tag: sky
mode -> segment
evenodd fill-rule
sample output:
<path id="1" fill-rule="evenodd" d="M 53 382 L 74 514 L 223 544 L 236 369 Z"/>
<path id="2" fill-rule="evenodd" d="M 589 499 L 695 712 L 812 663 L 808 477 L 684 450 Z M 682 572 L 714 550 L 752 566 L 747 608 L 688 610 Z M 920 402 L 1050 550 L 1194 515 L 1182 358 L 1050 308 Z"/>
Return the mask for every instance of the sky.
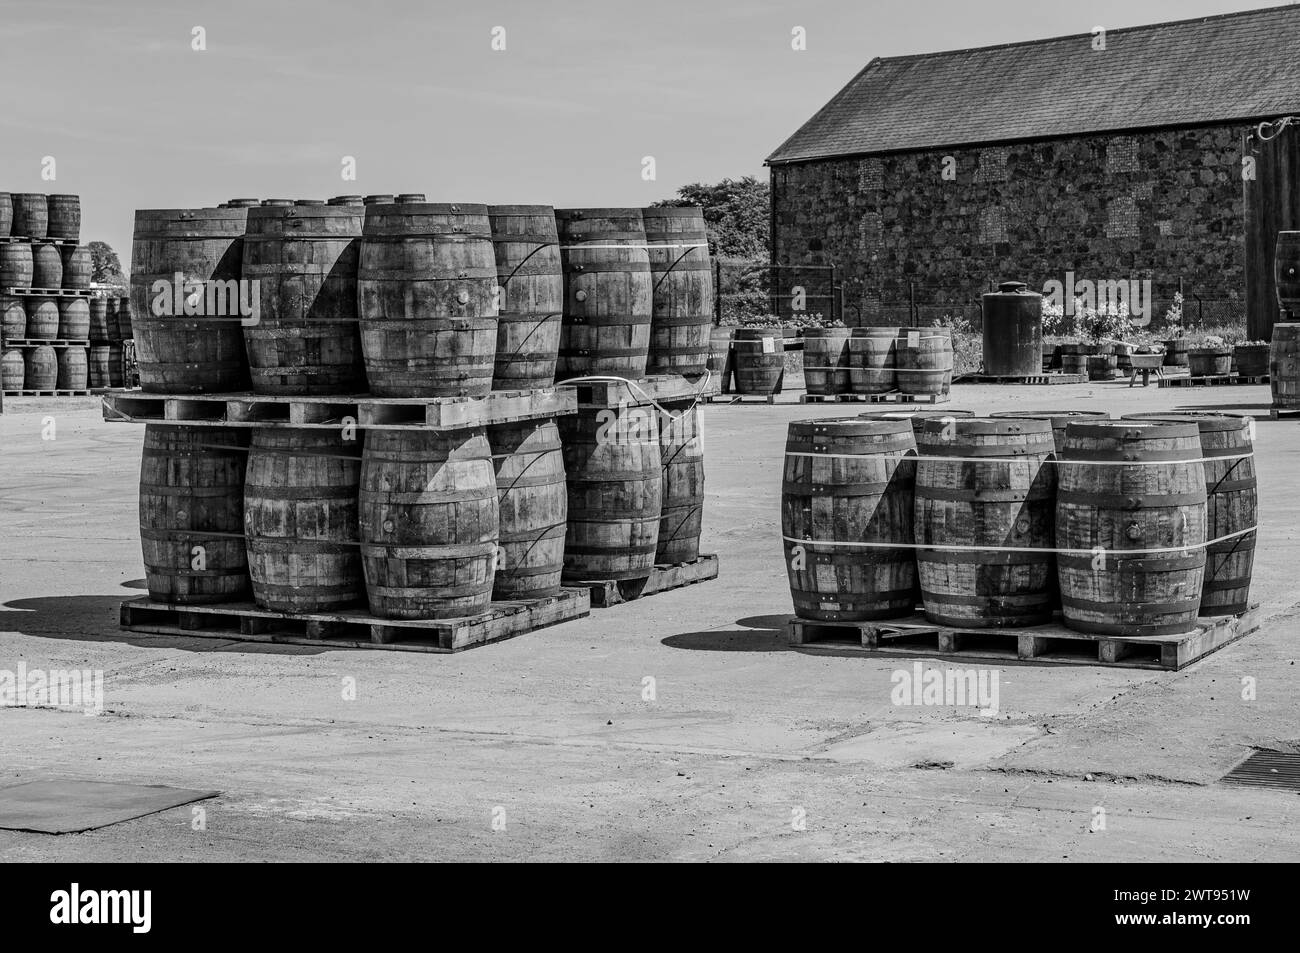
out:
<path id="1" fill-rule="evenodd" d="M 128 265 L 134 209 L 211 206 L 232 197 L 321 198 L 339 194 L 425 192 L 430 201 L 571 206 L 642 206 L 673 195 L 682 184 L 766 173 L 762 161 L 873 58 L 1012 42 L 1281 5 L 1264 0 L 907 0 L 692 0 L 0 0 L 0 49 L 5 50 L 0 100 L 0 191 L 72 192 L 82 195 L 83 241 L 106 240 Z M 344 157 L 355 158 L 356 181 L 343 181 Z M 804 28 L 807 49 L 792 50 L 793 28 Z M 643 177 L 646 156 L 654 158 L 654 180 Z M 195 50 L 195 28 L 202 28 L 205 49 Z M 42 179 L 53 157 L 55 181 Z"/>

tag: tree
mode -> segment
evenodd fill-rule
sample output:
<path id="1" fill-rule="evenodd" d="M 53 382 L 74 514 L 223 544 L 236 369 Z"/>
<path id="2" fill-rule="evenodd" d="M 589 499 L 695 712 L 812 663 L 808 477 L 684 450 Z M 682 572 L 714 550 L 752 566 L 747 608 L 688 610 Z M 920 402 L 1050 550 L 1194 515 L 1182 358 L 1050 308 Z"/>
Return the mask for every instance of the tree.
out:
<path id="1" fill-rule="evenodd" d="M 687 185 L 678 189 L 678 198 L 654 203 L 659 207 L 702 207 L 712 254 L 719 258 L 764 261 L 768 258 L 770 242 L 769 216 L 770 212 L 770 189 L 768 184 L 749 175 L 738 179 L 727 178 L 714 185 L 699 183 Z"/>
<path id="2" fill-rule="evenodd" d="M 92 260 L 92 281 L 98 283 L 124 288 L 129 287 L 129 281 L 123 272 L 119 257 L 116 253 L 105 241 L 91 241 L 88 247 Z"/>

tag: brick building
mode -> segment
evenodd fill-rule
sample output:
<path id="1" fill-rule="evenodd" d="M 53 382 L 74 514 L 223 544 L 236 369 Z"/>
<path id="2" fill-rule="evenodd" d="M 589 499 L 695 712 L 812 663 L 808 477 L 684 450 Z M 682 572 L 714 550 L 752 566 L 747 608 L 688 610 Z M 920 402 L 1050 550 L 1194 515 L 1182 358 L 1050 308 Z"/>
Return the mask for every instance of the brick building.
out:
<path id="1" fill-rule="evenodd" d="M 1300 5 L 1216 17 L 984 48 L 872 60 L 850 83 L 767 159 L 771 174 L 773 263 L 777 268 L 777 294 L 787 295 L 788 285 L 817 286 L 832 274 L 846 324 L 924 323 L 946 314 L 978 316 L 977 296 L 998 280 L 1021 279 L 1037 291 L 1052 280 L 1151 281 L 1158 316 L 1181 283 L 1192 319 L 1202 307 L 1205 321 L 1240 321 L 1245 312 L 1245 192 L 1257 124 L 1300 111 Z"/>

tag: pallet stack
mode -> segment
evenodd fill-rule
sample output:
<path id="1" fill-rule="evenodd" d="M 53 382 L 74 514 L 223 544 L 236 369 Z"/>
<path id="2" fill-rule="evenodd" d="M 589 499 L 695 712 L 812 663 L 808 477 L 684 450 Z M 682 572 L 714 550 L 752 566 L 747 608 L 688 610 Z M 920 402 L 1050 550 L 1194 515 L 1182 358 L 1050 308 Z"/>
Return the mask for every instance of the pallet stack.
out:
<path id="1" fill-rule="evenodd" d="M 11 396 L 74 396 L 88 394 L 89 301 L 92 264 L 89 249 L 79 245 L 81 214 L 79 196 L 0 192 L 0 393 Z"/>

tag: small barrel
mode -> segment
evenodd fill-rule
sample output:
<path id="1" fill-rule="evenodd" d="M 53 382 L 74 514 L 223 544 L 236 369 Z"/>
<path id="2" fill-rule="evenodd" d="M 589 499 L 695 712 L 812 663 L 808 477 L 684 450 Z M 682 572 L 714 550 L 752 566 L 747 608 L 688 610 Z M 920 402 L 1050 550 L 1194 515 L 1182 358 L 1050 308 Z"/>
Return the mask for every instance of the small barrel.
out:
<path id="1" fill-rule="evenodd" d="M 24 299 L 27 315 L 27 338 L 31 340 L 57 340 L 60 320 L 58 301 L 54 298 L 40 297 L 28 297 Z"/>
<path id="2" fill-rule="evenodd" d="M 713 326 L 710 332 L 709 353 L 707 368 L 708 372 L 715 378 L 719 379 L 720 384 L 726 387 L 734 370 L 734 362 L 731 344 L 732 340 L 733 328 L 729 327 Z"/>
<path id="3" fill-rule="evenodd" d="M 33 272 L 32 287 L 45 290 L 61 290 L 63 285 L 63 264 L 59 246 L 47 243 L 33 245 Z"/>
<path id="4" fill-rule="evenodd" d="M 79 241 L 81 228 L 81 208 L 79 196 L 67 194 L 50 194 L 47 199 L 47 225 L 46 238 L 74 241 Z"/>
<path id="5" fill-rule="evenodd" d="M 364 206 L 364 200 L 362 195 L 342 195 L 330 198 L 327 202 L 328 205 L 335 206 L 345 206 L 349 205 Z"/>
<path id="6" fill-rule="evenodd" d="M 492 595 L 499 520 L 497 493 L 489 445 L 482 427 L 447 432 L 374 430 L 367 433 L 362 463 L 359 518 L 362 562 L 371 613 L 384 618 L 407 619 L 470 617 L 488 612 Z"/>
<path id="7" fill-rule="evenodd" d="M 1052 619 L 1056 568 L 1053 556 L 1055 475 L 1051 460 L 1054 450 L 1050 420 L 969 418 L 947 421 L 932 418 L 924 423 L 926 446 L 917 465 L 915 493 L 915 540 L 919 546 L 936 546 L 916 550 L 918 576 L 926 617 L 937 624 L 978 628 L 1018 627 L 1045 623 Z"/>
<path id="8" fill-rule="evenodd" d="M 357 310 L 357 276 L 363 215 L 358 206 L 299 206 L 250 209 L 243 244 L 241 274 L 244 282 L 256 282 L 257 320 L 245 323 L 242 329 L 249 361 L 253 392 L 266 395 L 328 395 L 364 392 L 365 384 Z"/>
<path id="9" fill-rule="evenodd" d="M 136 211 L 131 269 L 133 324 L 142 390 L 157 393 L 206 393 L 245 390 L 249 385 L 248 363 L 241 328 L 240 261 L 248 211 L 244 208 L 219 209 L 143 210 Z M 162 282 L 170 294 L 154 292 L 155 282 Z"/>
<path id="10" fill-rule="evenodd" d="M 1247 611 L 1254 559 L 1258 513 L 1258 484 L 1253 453 L 1253 420 L 1250 416 L 1190 411 L 1125 415 L 1123 419 L 1155 420 L 1171 423 L 1193 422 L 1198 426 L 1207 490 L 1207 533 L 1209 539 L 1199 613 L 1204 616 L 1236 615 Z"/>
<path id="11" fill-rule="evenodd" d="M 784 366 L 784 349 L 783 336 L 780 329 L 747 328 L 736 328 L 733 332 L 732 343 L 735 368 L 735 392 L 739 394 L 752 394 L 767 395 L 775 393 L 780 388 Z"/>
<path id="12" fill-rule="evenodd" d="M 574 580 L 630 580 L 648 577 L 654 568 L 662 510 L 662 469 L 659 422 L 654 406 L 632 406 L 615 409 L 585 410 L 559 418 L 567 479 L 568 519 L 564 559 L 564 578 Z"/>
<path id="13" fill-rule="evenodd" d="M 1110 420 L 1111 416 L 1108 412 L 1102 411 L 1072 410 L 1058 410 L 1048 411 L 1028 410 L 1026 411 L 1005 411 L 993 413 L 989 416 L 994 419 L 1028 419 L 1049 421 L 1053 434 L 1054 448 L 1058 453 L 1063 449 L 1067 425 L 1071 420 L 1088 419 Z"/>
<path id="14" fill-rule="evenodd" d="M 236 601 L 249 590 L 243 523 L 244 483 L 248 438 L 243 430 L 212 427 L 194 427 L 146 424 L 140 479 L 139 520 L 149 598 L 163 603 L 202 604 Z"/>
<path id="15" fill-rule="evenodd" d="M 612 209 L 556 209 L 564 283 L 564 309 L 557 373 L 560 380 L 592 375 L 612 375 L 635 379 L 646 374 L 652 316 L 652 277 L 642 210 L 637 208 Z"/>
<path id="16" fill-rule="evenodd" d="M 90 310 L 88 298 L 59 298 L 57 304 L 59 312 L 58 339 L 68 341 L 88 341 L 90 328 Z"/>
<path id="17" fill-rule="evenodd" d="M 0 293 L 0 341 L 22 340 L 26 338 L 26 310 L 23 297 Z"/>
<path id="18" fill-rule="evenodd" d="M 120 349 L 117 353 L 117 373 L 114 375 L 114 345 L 104 344 L 93 344 L 88 350 L 88 382 L 90 388 L 106 388 L 114 386 L 121 386 L 122 376 L 120 366 Z"/>
<path id="19" fill-rule="evenodd" d="M 492 386 L 494 390 L 531 389 L 551 386 L 555 380 L 563 312 L 564 285 L 554 210 L 551 206 L 489 206 L 488 211 L 501 303 Z"/>
<path id="20" fill-rule="evenodd" d="M 89 317 L 89 340 L 93 343 L 108 343 L 112 340 L 110 336 L 107 318 L 108 310 L 108 299 L 101 296 L 95 296 L 88 299 Z"/>
<path id="21" fill-rule="evenodd" d="M 1029 291 L 1024 282 L 1009 281 L 1000 283 L 998 292 L 982 294 L 982 350 L 983 374 L 991 376 L 1013 377 L 1036 376 L 1042 372 L 1042 295 Z"/>
<path id="22" fill-rule="evenodd" d="M 1300 322 L 1277 323 L 1273 326 L 1269 362 L 1270 385 L 1273 407 L 1279 409 L 1300 409 Z"/>
<path id="23" fill-rule="evenodd" d="M 116 318 L 117 335 L 116 341 L 129 340 L 133 339 L 132 310 L 131 299 L 127 297 L 119 297 Z"/>
<path id="24" fill-rule="evenodd" d="M 0 390 L 5 392 L 20 391 L 24 389 L 26 370 L 26 364 L 22 351 L 16 348 L 4 349 L 0 355 Z"/>
<path id="25" fill-rule="evenodd" d="M 1095 354 L 1087 356 L 1087 371 L 1089 380 L 1096 381 L 1112 380 L 1116 374 L 1118 357 L 1113 353 L 1108 354 Z"/>
<path id="26" fill-rule="evenodd" d="M 364 196 L 363 201 L 364 206 L 394 204 L 395 202 L 395 196 L 391 194 L 373 194 Z"/>
<path id="27" fill-rule="evenodd" d="M 16 237 L 25 237 L 35 239 L 44 239 L 48 237 L 48 203 L 46 195 L 39 193 L 13 193 L 11 198 L 13 210 L 11 234 Z"/>
<path id="28" fill-rule="evenodd" d="M 1087 346 L 1076 343 L 1066 343 L 1060 345 L 1061 369 L 1064 374 L 1074 375 L 1078 374 L 1087 375 L 1089 371 L 1088 359 L 1089 355 Z"/>
<path id="29" fill-rule="evenodd" d="M 558 594 L 562 575 L 567 516 L 567 489 L 560 435 L 554 420 L 537 420 L 489 427 L 487 431 L 495 473 L 499 512 L 499 553 L 493 593 L 497 600 L 537 599 Z"/>
<path id="30" fill-rule="evenodd" d="M 917 574 L 912 546 L 916 446 L 909 421 L 844 418 L 792 422 L 788 429 L 782 489 L 782 527 L 785 561 L 796 615 L 802 618 L 821 621 L 857 621 L 905 616 L 915 611 Z"/>
<path id="31" fill-rule="evenodd" d="M 1189 367 L 1189 345 L 1184 339 L 1171 339 L 1164 342 L 1165 352 L 1164 366 L 1171 367 Z"/>
<path id="32" fill-rule="evenodd" d="M 950 391 L 954 355 L 950 330 L 946 328 L 932 327 L 918 329 L 900 328 L 896 344 L 896 368 L 897 388 L 900 393 L 918 395 L 943 395 Z"/>
<path id="33" fill-rule="evenodd" d="M 678 374 L 693 379 L 703 376 L 707 368 L 710 329 L 713 321 L 713 272 L 702 208 L 655 207 L 642 209 L 652 280 L 652 317 L 646 374 Z"/>
<path id="34" fill-rule="evenodd" d="M 93 272 L 93 259 L 87 246 L 75 245 L 77 246 L 62 246 L 62 288 L 70 290 L 84 290 L 90 288 Z"/>
<path id="35" fill-rule="evenodd" d="M 244 488 L 244 524 L 253 597 L 259 606 L 270 611 L 294 613 L 331 611 L 361 601 L 364 592 L 358 534 L 358 499 L 361 463 L 361 442 L 344 438 L 342 431 L 288 428 L 255 428 L 252 433 Z"/>
<path id="36" fill-rule="evenodd" d="M 0 244 L 0 288 L 29 288 L 33 286 L 34 268 L 32 245 L 23 243 L 12 243 L 8 244 Z"/>
<path id="37" fill-rule="evenodd" d="M 50 346 L 38 346 L 27 349 L 25 356 L 26 365 L 25 369 L 26 389 L 40 391 L 51 391 L 57 389 L 58 365 L 56 350 Z"/>
<path id="38" fill-rule="evenodd" d="M 1130 636 L 1177 634 L 1193 629 L 1198 615 L 1206 556 L 1206 484 L 1197 425 L 1140 421 L 1070 422 L 1064 448 L 1058 456 L 1056 538 L 1059 549 L 1057 561 L 1064 620 L 1069 628 L 1091 633 Z"/>
<path id="39" fill-rule="evenodd" d="M 88 386 L 88 355 L 86 347 L 64 347 L 57 349 L 57 387 L 61 390 L 86 390 Z"/>
<path id="40" fill-rule="evenodd" d="M 5 238 L 10 236 L 12 227 L 13 217 L 13 209 L 12 196 L 7 192 L 0 192 L 0 238 Z"/>
<path id="41" fill-rule="evenodd" d="M 1293 320 L 1300 321 L 1300 231 L 1282 231 L 1278 233 L 1275 248 L 1275 268 L 1276 294 L 1281 309 L 1288 312 Z"/>
<path id="42" fill-rule="evenodd" d="M 705 477 L 701 419 L 698 404 L 692 403 L 685 406 L 668 405 L 660 423 L 660 436 L 662 471 L 662 512 L 655 561 L 659 564 L 672 564 L 695 561 L 699 556 L 703 518 Z"/>
<path id="43" fill-rule="evenodd" d="M 806 391 L 808 395 L 832 395 L 847 394 L 851 392 L 851 365 L 848 347 L 850 332 L 848 328 L 809 328 L 804 330 L 803 366 Z"/>
<path id="44" fill-rule="evenodd" d="M 1205 376 L 1228 376 L 1232 369 L 1232 347 L 1208 347 L 1188 350 L 1188 359 L 1189 375 L 1194 377 Z"/>
<path id="45" fill-rule="evenodd" d="M 897 356 L 896 346 L 900 329 L 893 327 L 858 327 L 851 329 L 847 347 L 848 351 L 850 386 L 852 393 L 875 394 L 893 392 L 897 386 L 896 364 Z"/>
<path id="46" fill-rule="evenodd" d="M 1240 377 L 1262 377 L 1269 374 L 1269 346 L 1265 344 L 1240 344 L 1233 347 L 1233 368 Z"/>
<path id="47" fill-rule="evenodd" d="M 402 193 L 395 196 L 395 202 L 401 204 L 419 204 L 426 203 L 427 199 L 424 193 Z"/>
<path id="48" fill-rule="evenodd" d="M 261 200 L 254 198 L 235 198 L 229 200 L 220 207 L 234 209 L 256 207 L 262 205 Z"/>
<path id="49" fill-rule="evenodd" d="M 371 204 L 365 215 L 357 281 L 362 348 L 371 394 L 394 397 L 481 396 L 491 391 L 498 329 L 497 274 L 486 205 L 404 204 Z"/>

